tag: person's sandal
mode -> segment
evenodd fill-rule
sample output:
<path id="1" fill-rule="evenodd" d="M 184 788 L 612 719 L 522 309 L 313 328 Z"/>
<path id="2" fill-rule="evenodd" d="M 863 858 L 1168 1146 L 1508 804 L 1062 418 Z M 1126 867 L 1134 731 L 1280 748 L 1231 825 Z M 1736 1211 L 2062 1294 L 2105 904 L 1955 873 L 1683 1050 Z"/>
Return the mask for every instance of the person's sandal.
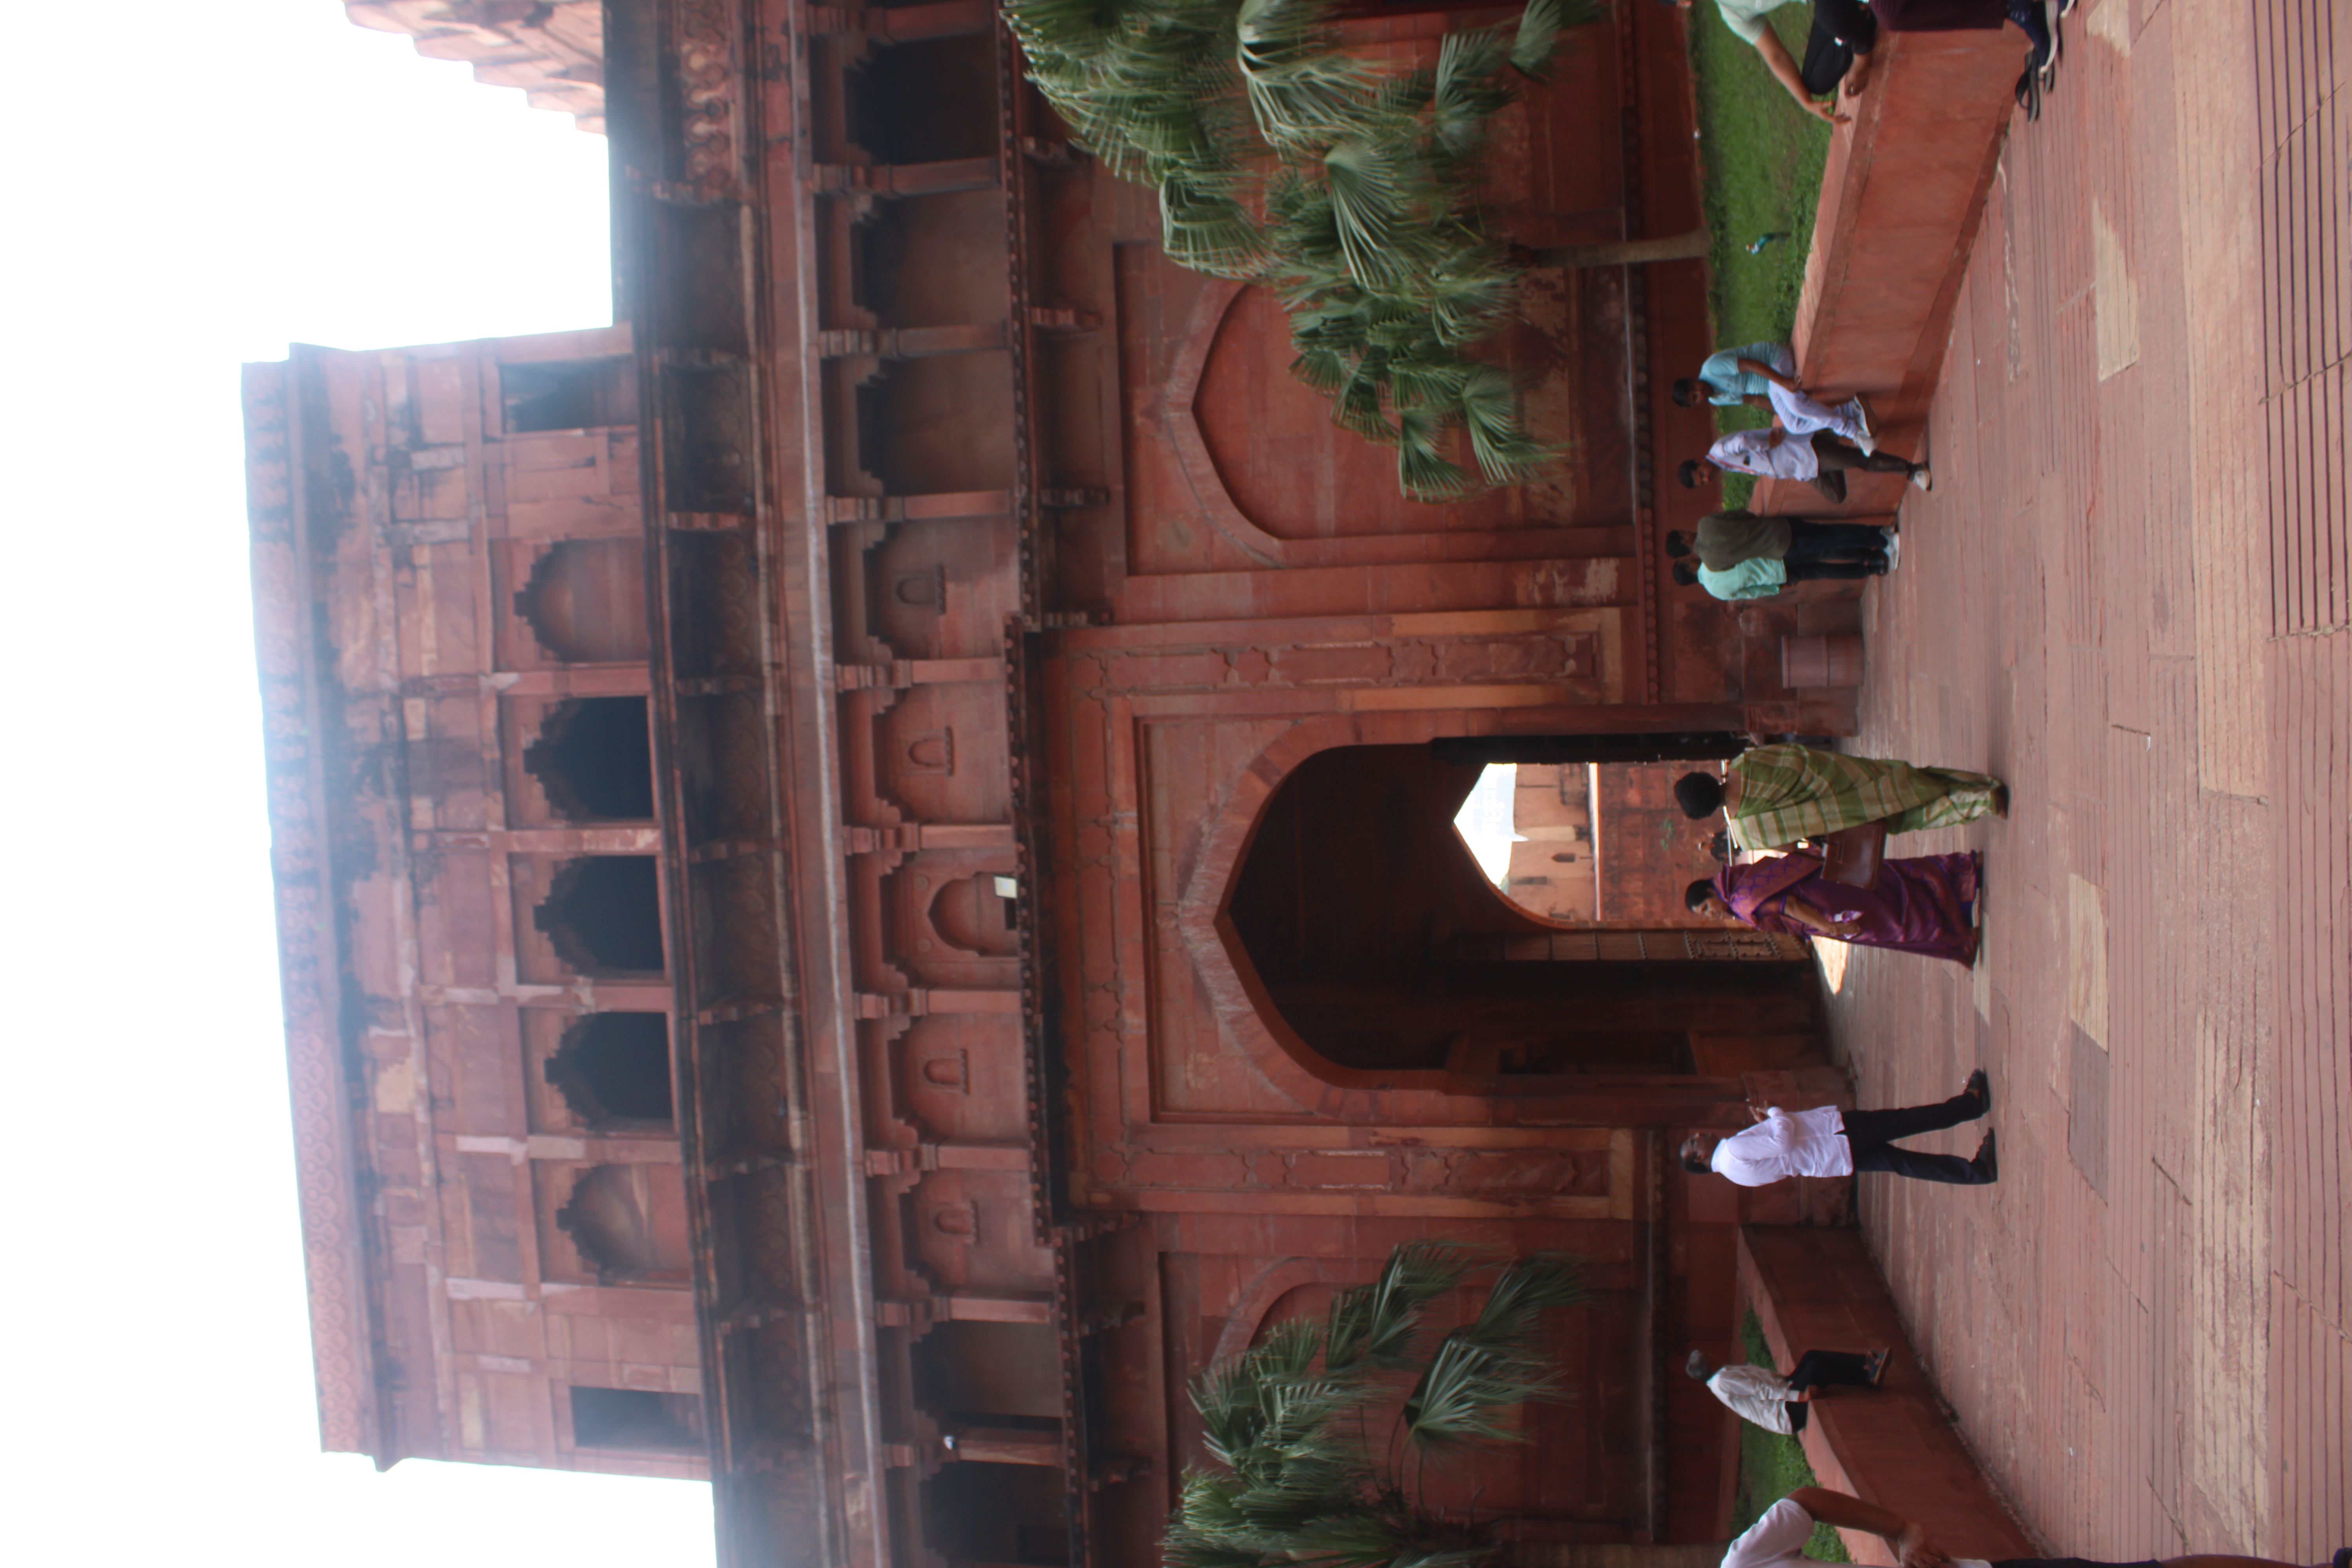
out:
<path id="1" fill-rule="evenodd" d="M 1964 1086 L 1963 1093 L 1971 1096 L 1979 1106 L 1978 1120 L 1989 1114 L 1990 1109 L 1989 1075 L 1980 1068 L 1973 1071 Z"/>
<path id="2" fill-rule="evenodd" d="M 1970 1163 L 1985 1184 L 1995 1183 L 1999 1180 L 1996 1134 L 1993 1130 L 1987 1130 L 1979 1149 Z"/>

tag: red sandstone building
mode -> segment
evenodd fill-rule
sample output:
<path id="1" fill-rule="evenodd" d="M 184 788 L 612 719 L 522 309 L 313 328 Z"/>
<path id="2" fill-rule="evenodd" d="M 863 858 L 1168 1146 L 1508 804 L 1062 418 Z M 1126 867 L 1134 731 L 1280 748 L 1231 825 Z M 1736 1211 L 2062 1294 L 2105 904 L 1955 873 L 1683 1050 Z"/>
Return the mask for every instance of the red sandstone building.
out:
<path id="1" fill-rule="evenodd" d="M 1793 943 L 1682 921 L 1696 843 L 1642 826 L 1654 901 L 1548 921 L 1498 895 L 1449 827 L 1483 761 L 1568 764 L 1727 754 L 1742 731 L 1849 730 L 1850 696 L 1781 688 L 1777 641 L 1821 606 L 1714 606 L 1667 584 L 1657 536 L 1700 503 L 1661 481 L 1707 430 L 1663 390 L 1706 345 L 1696 262 L 1536 272 L 1507 352 L 1538 434 L 1571 453 L 1539 481 L 1441 507 L 1399 500 L 1387 455 L 1331 426 L 1265 296 L 1168 266 L 1149 195 L 1096 168 L 1038 102 L 986 4 L 823 9 L 748 0 L 614 0 L 599 17 L 596 94 L 560 100 L 612 136 L 621 327 L 375 354 L 309 351 L 247 373 L 255 565 L 285 982 L 324 1439 L 336 1449 L 711 1478 L 730 1563 L 1143 1563 L 1197 1439 L 1182 1385 L 1195 1371 L 1428 1235 L 1585 1254 L 1600 1288 L 1562 1345 L 1579 1401 L 1530 1413 L 1538 1442 L 1482 1476 L 1483 1504 L 1532 1540 L 1711 1539 L 1728 1463 L 1722 1414 L 1666 1357 L 1731 1335 L 1734 1223 L 1797 1217 L 1836 1194 L 1689 1185 L 1662 1155 L 1674 1129 L 1735 1122 L 1748 1095 L 1828 1091 L 1811 970 Z M 1679 23 L 1630 4 L 1583 34 L 1506 138 L 1492 195 L 1511 237 L 1541 247 L 1678 233 L 1697 221 Z M 532 81 L 585 82 L 583 7 L 353 6 Z M 1391 7 L 1348 22 L 1358 40 L 1410 56 L 1475 13 Z"/>

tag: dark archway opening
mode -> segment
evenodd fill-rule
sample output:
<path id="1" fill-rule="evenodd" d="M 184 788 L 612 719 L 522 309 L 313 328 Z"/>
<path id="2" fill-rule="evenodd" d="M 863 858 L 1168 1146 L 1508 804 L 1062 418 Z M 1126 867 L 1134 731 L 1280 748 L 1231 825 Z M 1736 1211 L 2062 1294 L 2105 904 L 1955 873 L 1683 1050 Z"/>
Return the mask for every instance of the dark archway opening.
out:
<path id="1" fill-rule="evenodd" d="M 651 745 L 646 698 L 572 699 L 553 706 L 542 721 L 538 737 L 524 750 L 524 767 L 540 784 L 555 813 L 574 821 L 651 819 L 655 814 Z"/>
<path id="2" fill-rule="evenodd" d="M 558 1049 L 544 1062 L 544 1077 L 583 1123 L 599 1130 L 624 1130 L 639 1127 L 668 1127 L 674 1124 L 674 1102 L 667 1016 L 654 1013 L 610 1012 L 584 1016 L 565 1030 Z"/>
<path id="3" fill-rule="evenodd" d="M 1425 745 L 1334 748 L 1307 759 L 1278 788 L 1263 812 L 1225 908 L 1227 923 L 1284 1024 L 1329 1065 L 1372 1071 L 1441 1070 L 1534 1093 L 1545 1080 L 1596 1075 L 1644 1077 L 1693 1072 L 1693 1033 L 1751 1034 L 1812 1027 L 1814 979 L 1801 952 L 1754 934 L 1592 924 L 1570 929 L 1533 917 L 1497 892 L 1452 826 L 1485 761 L 1454 761 Z"/>
<path id="4" fill-rule="evenodd" d="M 660 974 L 667 966 L 660 921 L 658 872 L 654 856 L 599 856 L 568 861 L 555 876 L 546 898 L 533 912 L 534 925 L 548 936 L 559 957 L 577 973 L 606 977 Z"/>

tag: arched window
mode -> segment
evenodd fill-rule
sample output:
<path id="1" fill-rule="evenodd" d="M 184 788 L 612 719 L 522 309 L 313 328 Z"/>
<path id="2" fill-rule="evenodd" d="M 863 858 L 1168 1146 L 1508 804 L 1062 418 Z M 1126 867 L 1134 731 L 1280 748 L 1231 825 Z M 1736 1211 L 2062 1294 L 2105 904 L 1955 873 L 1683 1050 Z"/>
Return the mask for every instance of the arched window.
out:
<path id="1" fill-rule="evenodd" d="M 629 538 L 560 541 L 536 559 L 526 584 L 514 595 L 515 611 L 528 624 L 536 640 L 553 657 L 565 663 L 645 662 L 649 657 L 643 543 Z"/>
<path id="2" fill-rule="evenodd" d="M 547 936 L 561 960 L 576 973 L 610 978 L 663 973 L 667 964 L 661 928 L 656 860 L 652 856 L 596 856 L 568 861 L 553 879 L 547 896 L 533 912 L 533 924 Z"/>
<path id="3" fill-rule="evenodd" d="M 583 1123 L 599 1130 L 674 1125 L 674 1106 L 667 1016 L 661 1014 L 613 1012 L 586 1015 L 566 1029 L 557 1050 L 543 1063 L 544 1077 Z"/>
<path id="4" fill-rule="evenodd" d="M 525 770 L 537 780 L 558 816 L 577 821 L 650 819 L 654 815 L 652 758 L 646 699 L 613 697 L 568 700 L 550 709 L 523 756 Z"/>

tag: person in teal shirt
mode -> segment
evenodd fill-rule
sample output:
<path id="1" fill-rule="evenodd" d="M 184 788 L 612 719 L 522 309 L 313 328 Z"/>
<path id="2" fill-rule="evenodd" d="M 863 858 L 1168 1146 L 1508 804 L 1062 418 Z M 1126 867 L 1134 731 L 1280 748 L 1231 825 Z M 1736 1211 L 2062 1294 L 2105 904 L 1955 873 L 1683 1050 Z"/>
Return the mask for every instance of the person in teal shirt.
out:
<path id="1" fill-rule="evenodd" d="M 1674 402 L 1687 408 L 1705 401 L 1717 406 L 1746 405 L 1769 409 L 1781 426 L 1792 436 L 1825 430 L 1870 455 L 1877 449 L 1866 406 L 1858 395 L 1834 405 L 1814 397 L 1800 384 L 1793 350 L 1786 343 L 1761 342 L 1718 351 L 1704 361 L 1696 377 L 1678 379 L 1670 389 Z"/>

